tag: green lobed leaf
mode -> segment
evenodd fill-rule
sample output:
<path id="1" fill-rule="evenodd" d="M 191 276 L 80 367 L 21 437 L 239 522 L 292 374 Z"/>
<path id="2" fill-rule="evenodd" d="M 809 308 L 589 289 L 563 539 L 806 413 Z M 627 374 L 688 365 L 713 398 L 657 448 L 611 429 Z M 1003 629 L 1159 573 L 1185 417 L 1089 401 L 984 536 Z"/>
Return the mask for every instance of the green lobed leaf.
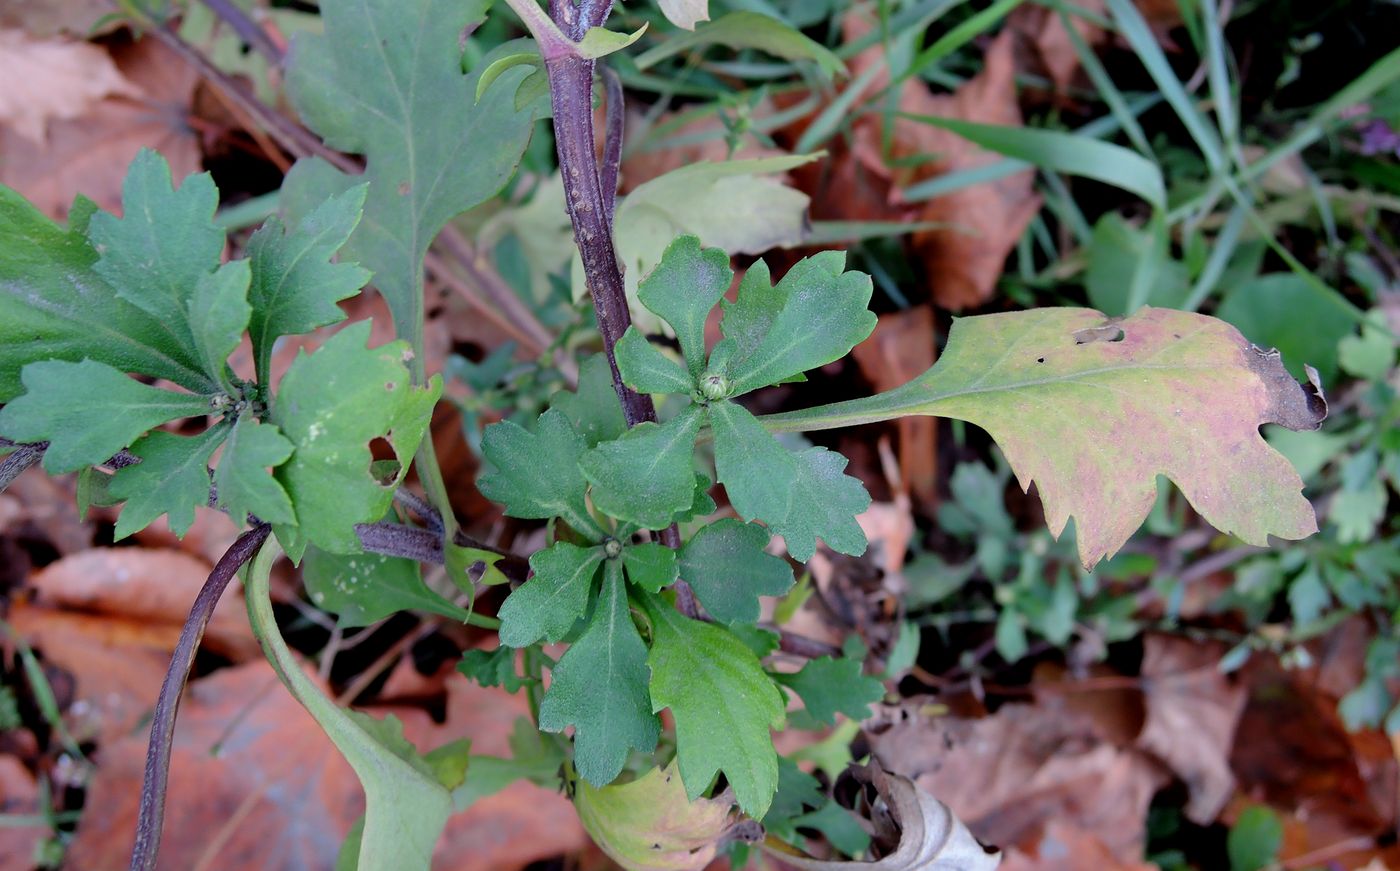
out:
<path id="1" fill-rule="evenodd" d="M 763 426 L 754 416 L 736 402 L 717 402 L 710 405 L 711 428 L 713 433 L 717 477 L 724 486 L 731 504 L 742 518 L 770 523 L 780 522 L 787 517 L 791 507 L 797 474 L 796 463 L 792 456 Z"/>
<path id="2" fill-rule="evenodd" d="M 249 297 L 254 309 L 249 326 L 260 381 L 265 380 L 273 345 L 279 336 L 302 334 L 346 318 L 336 303 L 358 293 L 371 276 L 368 271 L 353 263 L 331 263 L 331 258 L 344 245 L 360 221 L 368 186 L 361 184 L 328 198 L 288 230 L 277 217 L 270 218 L 248 241 L 247 252 L 252 271 Z"/>
<path id="3" fill-rule="evenodd" d="M 419 564 L 412 560 L 369 553 L 353 554 L 332 554 L 311 546 L 306 551 L 302 568 L 303 581 L 312 601 L 322 609 L 338 615 L 340 624 L 345 627 L 367 626 L 400 611 L 413 610 L 436 614 L 464 623 L 469 616 L 466 610 L 449 602 L 427 587 L 422 579 Z"/>
<path id="4" fill-rule="evenodd" d="M 290 459 L 276 470 L 276 477 L 291 496 L 300 535 L 324 550 L 336 553 L 357 553 L 361 549 L 353 526 L 376 521 L 388 511 L 394 489 L 402 480 L 428 424 L 431 411 L 441 390 L 441 378 L 435 377 L 427 387 L 413 387 L 405 361 L 411 354 L 405 342 L 395 342 L 373 349 L 367 347 L 371 323 L 363 320 L 337 333 L 312 354 L 299 354 L 283 377 L 270 417 L 296 449 Z M 371 472 L 371 440 L 386 439 L 400 467 L 394 475 L 379 481 Z"/>
<path id="5" fill-rule="evenodd" d="M 1295 469 L 1258 434 L 1261 423 L 1275 422 L 1293 429 L 1316 429 L 1325 413 L 1325 403 L 1286 374 L 1276 354 L 1257 350 L 1227 323 L 1195 313 L 1145 308 L 1125 320 L 1109 321 L 1093 310 L 1064 307 L 957 319 L 939 364 L 906 385 L 878 396 L 765 418 L 773 430 L 820 429 L 922 414 L 962 419 L 986 429 L 1003 450 L 1024 489 L 1037 482 L 1051 532 L 1058 535 L 1073 516 L 1081 559 L 1087 567 L 1117 550 L 1138 527 L 1156 502 L 1158 474 L 1175 482 L 1206 521 L 1250 544 L 1267 545 L 1269 536 L 1297 540 L 1316 532 L 1316 519 Z"/>
<path id="6" fill-rule="evenodd" d="M 287 57 L 287 95 L 307 124 L 334 148 L 366 156 L 364 217 L 341 253 L 374 272 L 376 286 L 386 299 L 400 337 L 412 337 L 423 317 L 422 260 L 431 241 L 449 219 L 495 195 L 513 174 L 530 136 L 534 114 L 515 110 L 513 85 L 520 74 L 507 73 L 477 101 L 474 97 L 476 77 L 461 74 L 459 36 L 484 21 L 488 0 L 361 0 L 329 4 L 323 9 L 324 34 L 298 34 Z M 318 159 L 299 161 L 285 181 L 298 199 L 318 201 L 350 186 L 351 180 Z"/>
<path id="7" fill-rule="evenodd" d="M 86 466 L 100 464 L 135 441 L 147 431 L 170 420 L 209 414 L 209 397 L 166 391 L 140 383 L 106 364 L 91 360 L 76 362 L 45 360 L 26 365 L 21 374 L 26 393 L 0 408 L 0 434 L 19 443 L 45 441 L 50 443 L 42 462 L 51 474 L 70 472 Z"/>
<path id="8" fill-rule="evenodd" d="M 646 596 L 646 610 L 652 625 L 652 643 L 648 663 L 651 670 L 651 693 L 654 711 L 670 707 L 676 724 L 678 765 L 689 799 L 700 797 L 720 771 L 724 772 L 741 808 L 755 819 L 763 817 L 778 786 L 778 764 L 769 729 L 781 728 L 786 719 L 782 694 L 764 672 L 757 658 L 739 639 L 722 627 L 689 619 L 658 598 Z"/>
<path id="9" fill-rule="evenodd" d="M 766 314 L 771 313 L 771 320 L 756 345 L 730 361 L 728 372 L 733 396 L 784 380 L 841 358 L 872 332 L 878 319 L 867 309 L 874 285 L 867 274 L 845 270 L 845 252 L 829 250 L 800 260 L 769 293 L 762 294 L 757 305 Z M 745 313 L 749 308 L 741 295 L 754 286 L 745 281 L 735 305 L 727 307 L 721 327 L 728 338 L 730 312 L 736 308 Z M 754 316 L 740 317 L 745 335 L 752 335 Z M 782 305 L 772 312 L 778 296 Z"/>
<path id="10" fill-rule="evenodd" d="M 556 733 L 574 725 L 574 764 L 581 777 L 599 788 L 613 781 L 621 771 L 632 748 L 645 753 L 655 749 L 659 736 L 659 720 L 652 711 L 648 689 L 647 650 L 631 618 L 621 562 L 615 558 L 606 563 L 602 591 L 586 628 L 552 670 L 550 685 L 539 706 L 539 729 Z"/>
<path id="11" fill-rule="evenodd" d="M 682 364 L 668 356 L 647 340 L 635 326 L 630 326 L 616 346 L 615 350 L 617 363 L 624 382 L 637 391 L 650 394 L 688 394 L 695 388 L 695 381 Z"/>
<path id="12" fill-rule="evenodd" d="M 195 508 L 208 505 L 210 490 L 209 460 L 214 450 L 228 434 L 227 426 L 219 425 L 210 428 L 200 436 L 189 437 L 158 431 L 151 432 L 132 445 L 131 452 L 142 461 L 119 469 L 111 480 L 108 495 L 126 502 L 116 522 L 114 540 L 121 540 L 144 528 L 163 514 L 168 514 L 169 527 L 179 537 L 183 537 L 195 521 Z"/>
<path id="13" fill-rule="evenodd" d="M 700 377 L 705 365 L 704 327 L 708 314 L 729 288 L 733 275 L 728 256 L 723 250 L 716 248 L 702 249 L 700 239 L 693 235 L 681 235 L 668 245 L 657 264 L 638 284 L 638 298 L 645 307 L 668 323 L 675 332 L 692 379 Z"/>
<path id="14" fill-rule="evenodd" d="M 718 621 L 726 623 L 755 623 L 760 615 L 759 596 L 783 596 L 792 586 L 794 581 L 792 570 L 786 561 L 764 551 L 771 535 L 765 528 L 730 518 L 723 518 L 704 527 L 681 549 L 678 562 L 680 574 L 690 585 L 708 613 Z"/>
<path id="15" fill-rule="evenodd" d="M 797 673 L 774 675 L 779 683 L 792 689 L 799 695 L 810 714 L 827 725 L 835 725 L 835 714 L 839 712 L 856 721 L 862 721 L 870 716 L 870 704 L 880 700 L 884 694 L 883 684 L 877 679 L 862 674 L 860 661 L 848 658 L 837 659 L 825 656 L 808 661 Z"/>
<path id="16" fill-rule="evenodd" d="M 94 268 L 123 299 L 165 323 L 175 337 L 188 343 L 193 339 L 190 323 L 190 297 L 201 278 L 219 267 L 226 234 L 213 220 L 218 204 L 218 192 L 208 172 L 187 177 L 178 189 L 174 188 L 169 165 L 161 154 L 142 148 L 127 170 L 122 196 L 123 218 L 102 211 L 91 216 L 88 234 L 100 257 Z"/>
<path id="17" fill-rule="evenodd" d="M 676 514 L 690 508 L 695 500 L 694 445 L 705 416 L 703 407 L 691 404 L 665 424 L 643 423 L 633 427 L 617 440 L 602 443 L 585 453 L 580 460 L 579 468 L 592 486 L 592 500 L 601 511 L 610 516 L 635 523 L 649 529 L 666 528 Z"/>
<path id="18" fill-rule="evenodd" d="M 87 358 L 122 371 L 163 378 L 195 391 L 213 390 L 215 383 L 204 373 L 189 344 L 176 337 L 167 323 L 120 299 L 114 290 L 92 269 L 98 256 L 80 230 L 63 231 L 11 189 L 0 186 L 0 237 L 7 241 L 0 249 L 0 403 L 10 400 L 21 392 L 20 368 L 37 359 L 77 362 Z M 76 228 L 82 216 L 75 212 L 70 217 Z"/>
<path id="19" fill-rule="evenodd" d="M 621 405 L 612 383 L 610 370 L 605 354 L 599 353 L 586 358 L 579 368 L 578 386 L 576 391 L 557 391 L 550 399 L 551 408 L 565 415 L 588 447 L 620 437 L 628 429 Z"/>
<path id="20" fill-rule="evenodd" d="M 189 300 L 189 316 L 194 345 L 206 373 L 226 386 L 230 387 L 226 362 L 239 344 L 248 325 L 252 310 L 247 299 L 250 276 L 249 264 L 245 259 L 224 264 L 215 271 L 200 276 Z"/>
<path id="21" fill-rule="evenodd" d="M 863 554 L 869 542 L 855 517 L 870 507 L 871 498 L 860 481 L 842 473 L 849 461 L 843 455 L 820 447 L 814 447 L 792 455 L 797 471 L 792 483 L 791 502 L 786 518 L 769 522 L 773 531 L 783 536 L 788 552 L 800 562 L 807 562 L 815 552 L 817 538 L 822 539 L 832 550 L 854 556 Z"/>
<path id="22" fill-rule="evenodd" d="M 482 454 L 493 467 L 479 476 L 476 486 L 485 497 L 503 505 L 508 516 L 531 519 L 565 518 L 583 533 L 591 527 L 578 518 L 589 518 L 585 495 L 587 483 L 579 469 L 579 461 L 585 450 L 585 443 L 562 412 L 552 408 L 540 416 L 534 433 L 509 420 L 490 425 L 482 436 Z"/>
<path id="23" fill-rule="evenodd" d="M 628 579 L 634 584 L 649 592 L 655 593 L 675 583 L 679 576 L 679 570 L 676 551 L 657 542 L 649 542 L 640 544 L 629 545 L 624 550 L 622 556 Z"/>
<path id="24" fill-rule="evenodd" d="M 258 422 L 252 415 L 244 414 L 235 423 L 224 446 L 214 477 L 219 506 L 241 527 L 251 513 L 265 522 L 289 525 L 296 524 L 295 513 L 286 490 L 269 470 L 281 465 L 289 459 L 294 449 L 292 443 L 284 437 L 275 425 Z"/>
<path id="25" fill-rule="evenodd" d="M 502 645 L 493 650 L 472 649 L 465 651 L 456 669 L 485 688 L 499 686 L 509 693 L 514 693 L 533 680 L 520 676 L 516 668 L 516 650 L 507 646 Z"/>
<path id="26" fill-rule="evenodd" d="M 501 621 L 499 637 L 502 644 L 515 648 L 524 647 L 543 639 L 553 643 L 564 637 L 585 613 L 599 565 L 606 557 L 602 547 L 583 548 L 566 542 L 557 542 L 550 547 L 531 556 L 532 577 L 511 593 L 501 607 L 498 615 Z"/>

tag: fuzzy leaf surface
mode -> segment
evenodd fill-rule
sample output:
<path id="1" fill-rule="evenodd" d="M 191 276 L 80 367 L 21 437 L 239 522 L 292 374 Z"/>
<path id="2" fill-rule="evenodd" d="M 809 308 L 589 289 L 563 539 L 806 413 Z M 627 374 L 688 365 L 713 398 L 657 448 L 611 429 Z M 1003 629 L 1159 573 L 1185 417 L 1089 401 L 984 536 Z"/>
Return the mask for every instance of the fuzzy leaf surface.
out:
<path id="1" fill-rule="evenodd" d="M 504 505 L 509 516 L 530 519 L 587 516 L 585 497 L 587 482 L 579 470 L 579 460 L 585 452 L 585 443 L 562 412 L 552 409 L 540 416 L 536 430 L 532 432 L 510 421 L 496 423 L 486 429 L 482 439 L 482 453 L 493 467 L 478 478 L 477 487 L 486 498 Z"/>
<path id="2" fill-rule="evenodd" d="M 845 252 L 827 251 L 803 259 L 793 266 L 771 292 L 761 292 L 756 304 L 745 304 L 743 291 L 757 289 L 756 283 L 744 282 L 735 305 L 727 307 L 722 329 L 730 336 L 730 312 L 739 311 L 733 330 L 746 337 L 742 345 L 751 343 L 760 323 L 767 320 L 767 327 L 749 352 L 730 360 L 729 373 L 734 395 L 777 383 L 840 358 L 872 333 L 878 319 L 868 308 L 874 284 L 865 273 L 844 271 Z"/>
<path id="3" fill-rule="evenodd" d="M 462 75 L 460 35 L 484 21 L 488 0 L 359 0 L 327 4 L 322 15 L 324 34 L 298 34 L 287 58 L 289 98 L 307 124 L 334 148 L 366 156 L 364 218 L 344 248 L 344 256 L 370 269 L 391 310 L 400 337 L 408 337 L 422 318 L 422 260 L 429 244 L 449 219 L 497 194 L 514 172 L 530 136 L 534 115 L 514 108 L 514 87 L 522 73 L 508 72 L 476 101 L 475 76 Z M 288 180 L 290 186 L 317 189 L 317 202 L 353 182 L 320 160 L 298 162 Z"/>
<path id="4" fill-rule="evenodd" d="M 430 590 L 422 579 L 419 565 L 411 560 L 369 553 L 344 555 L 328 553 L 315 547 L 307 549 L 303 565 L 303 580 L 313 602 L 319 607 L 338 615 L 341 625 L 347 627 L 367 626 L 400 611 L 413 610 L 436 614 L 464 623 L 469 613 Z"/>
<path id="5" fill-rule="evenodd" d="M 224 264 L 218 270 L 200 275 L 189 300 L 189 315 L 194 344 L 205 372 L 222 383 L 227 381 L 227 360 L 239 344 L 248 325 L 252 310 L 247 298 L 250 276 L 249 264 L 245 259 Z"/>
<path id="6" fill-rule="evenodd" d="M 785 518 L 770 524 L 775 532 L 783 536 L 789 553 L 800 562 L 807 562 L 815 552 L 816 540 L 820 537 L 832 550 L 855 556 L 863 554 L 868 544 L 866 536 L 855 517 L 870 507 L 871 498 L 860 481 L 842 473 L 849 461 L 843 455 L 820 447 L 813 447 L 792 455 L 796 470 L 793 485 L 791 505 Z"/>
<path id="7" fill-rule="evenodd" d="M 123 215 L 120 219 L 104 211 L 91 216 L 89 236 L 100 257 L 94 270 L 107 280 L 121 298 L 167 324 L 176 337 L 191 342 L 189 301 L 201 277 L 219 267 L 226 233 L 212 221 L 218 204 L 218 192 L 209 173 L 191 175 L 175 189 L 168 164 L 160 154 L 143 148 L 130 165 L 123 186 Z"/>
<path id="8" fill-rule="evenodd" d="M 630 326 L 616 346 L 616 358 L 622 378 L 626 384 L 639 392 L 653 394 L 688 394 L 694 388 L 694 379 L 682 364 L 667 356 L 648 340 L 635 326 Z"/>
<path id="9" fill-rule="evenodd" d="M 676 551 L 657 542 L 630 545 L 624 549 L 623 560 L 629 581 L 650 592 L 655 593 L 675 583 L 679 576 Z"/>
<path id="10" fill-rule="evenodd" d="M 666 528 L 676 514 L 691 507 L 695 500 L 694 445 L 705 416 L 703 407 L 691 404 L 665 424 L 643 423 L 630 429 L 620 439 L 600 444 L 583 455 L 579 468 L 591 484 L 594 504 L 605 514 L 652 529 Z"/>
<path id="11" fill-rule="evenodd" d="M 456 670 L 485 687 L 499 686 L 509 693 L 515 693 L 531 680 L 520 676 L 516 668 L 516 650 L 507 646 L 502 645 L 493 650 L 472 649 L 465 652 Z"/>
<path id="12" fill-rule="evenodd" d="M 631 871 L 699 871 L 711 865 L 724 838 L 734 824 L 730 817 L 731 802 L 722 798 L 693 800 L 687 797 L 685 788 L 674 762 L 664 769 L 655 767 L 629 783 L 613 785 L 598 789 L 586 783 L 580 783 L 574 800 L 580 820 L 596 844 L 615 861 Z"/>
<path id="13" fill-rule="evenodd" d="M 61 229 L 10 188 L 0 186 L 0 237 L 7 241 L 0 248 L 0 403 L 21 393 L 20 369 L 35 359 L 76 362 L 87 358 L 121 370 L 165 378 L 197 392 L 211 389 L 214 385 L 192 354 L 192 347 L 178 339 L 165 322 L 120 299 L 113 288 L 93 269 L 99 256 L 82 233 Z"/>
<path id="14" fill-rule="evenodd" d="M 1289 462 L 1263 439 L 1258 428 L 1269 421 L 1293 429 L 1317 429 L 1326 411 L 1320 396 L 1289 378 L 1276 354 L 1254 349 L 1231 325 L 1205 315 L 1146 307 L 1125 320 L 1110 322 L 1093 309 L 1056 308 L 966 318 L 955 321 L 946 350 L 934 368 L 900 388 L 871 397 L 765 418 L 765 425 L 776 431 L 822 429 L 921 414 L 961 419 L 985 428 L 1001 447 L 1023 488 L 1038 484 L 1050 530 L 1058 536 L 1073 516 L 1081 559 L 1087 567 L 1118 550 L 1145 519 L 1155 499 L 1157 475 L 1173 480 L 1208 523 L 1251 544 L 1266 545 L 1270 536 L 1299 540 L 1317 531 L 1314 509 L 1302 494 L 1302 480 Z"/>
<path id="15" fill-rule="evenodd" d="M 208 505 L 210 485 L 208 464 L 213 451 L 227 435 L 227 428 L 219 425 L 196 437 L 179 436 L 163 431 L 151 432 L 133 445 L 131 451 L 142 462 L 119 469 L 110 482 L 109 495 L 126 502 L 116 522 L 114 540 L 120 540 L 146 527 L 164 513 L 169 515 L 169 527 L 178 536 L 183 536 L 194 523 L 196 508 Z"/>
<path id="16" fill-rule="evenodd" d="M 638 298 L 646 308 L 667 322 L 675 332 L 692 378 L 699 377 L 705 366 L 704 325 L 709 312 L 720 300 L 729 288 L 733 275 L 728 256 L 723 250 L 716 248 L 701 249 L 700 239 L 692 234 L 677 237 L 665 250 L 660 261 L 638 285 Z"/>
<path id="17" fill-rule="evenodd" d="M 437 378 L 425 389 L 411 386 L 405 360 L 409 348 L 402 341 L 367 349 L 371 323 L 363 320 L 337 333 L 312 354 L 299 354 L 282 379 L 270 419 L 296 448 L 290 459 L 276 470 L 276 477 L 291 497 L 301 533 L 310 543 L 333 553 L 358 553 L 361 549 L 353 526 L 378 520 L 387 512 L 394 488 L 402 481 L 426 428 L 442 382 Z M 393 475 L 378 480 L 371 471 L 370 441 L 381 438 L 389 442 L 400 468 Z"/>
<path id="18" fill-rule="evenodd" d="M 578 388 L 574 391 L 559 391 L 552 396 L 550 402 L 551 408 L 563 412 L 588 447 L 619 437 L 628 429 L 621 405 L 612 383 L 610 370 L 605 354 L 597 353 L 584 360 L 579 369 Z"/>
<path id="19" fill-rule="evenodd" d="M 778 682 L 794 690 L 803 701 L 808 712 L 818 720 L 830 725 L 835 725 L 835 714 L 839 712 L 858 722 L 870 717 L 870 704 L 881 699 L 885 689 L 879 680 L 862 674 L 860 660 L 825 656 L 808 661 L 797 673 L 775 675 Z"/>
<path id="20" fill-rule="evenodd" d="M 734 402 L 717 402 L 710 406 L 711 428 L 713 432 L 717 478 L 724 486 L 733 507 L 745 519 L 776 523 L 788 517 L 798 470 L 792 456 L 750 412 Z"/>
<path id="21" fill-rule="evenodd" d="M 345 319 L 345 314 L 335 303 L 357 294 L 369 279 L 369 271 L 351 262 L 331 263 L 331 258 L 344 245 L 360 221 L 367 188 L 362 184 L 328 199 L 287 229 L 278 217 L 270 218 L 249 240 L 247 249 L 252 271 L 249 298 L 254 308 L 249 327 L 262 378 L 275 340 L 280 336 L 302 334 Z"/>
<path id="22" fill-rule="evenodd" d="M 563 638 L 586 611 L 594 579 L 605 554 L 601 547 L 584 548 L 565 542 L 557 542 L 549 548 L 535 553 L 529 560 L 533 576 L 511 593 L 499 610 L 501 625 L 499 635 L 501 643 L 514 648 L 525 647 L 543 638 L 552 643 Z"/>
<path id="23" fill-rule="evenodd" d="M 295 447 L 274 425 L 261 423 L 250 415 L 243 415 L 235 424 L 230 432 L 214 476 L 219 505 L 241 528 L 250 513 L 268 523 L 295 524 L 295 515 L 288 493 L 269 470 L 287 462 Z"/>
<path id="24" fill-rule="evenodd" d="M 679 553 L 679 574 L 689 583 L 709 614 L 718 621 L 726 623 L 755 623 L 760 615 L 759 596 L 781 596 L 794 584 L 793 572 L 785 560 L 764 552 L 771 534 L 763 527 L 724 517 L 706 526 L 696 533 Z"/>
<path id="25" fill-rule="evenodd" d="M 21 374 L 26 393 L 0 408 L 0 434 L 17 442 L 50 441 L 42 465 L 55 475 L 102 463 L 135 441 L 147 431 L 170 420 L 209 413 L 209 397 L 177 393 L 142 384 L 110 366 L 91 360 L 76 362 L 48 360 L 28 364 Z"/>
<path id="26" fill-rule="evenodd" d="M 719 626 L 689 619 L 657 597 L 646 598 L 646 609 L 652 624 L 652 646 L 648 661 L 651 671 L 651 693 L 654 711 L 669 707 L 676 721 L 678 766 L 689 798 L 696 799 L 723 770 L 742 809 L 755 819 L 763 817 L 777 789 L 778 764 L 770 733 L 785 723 L 785 707 L 782 694 L 765 673 L 755 655 L 736 636 Z"/>
<path id="27" fill-rule="evenodd" d="M 601 787 L 613 781 L 621 771 L 631 750 L 652 752 L 659 737 L 659 721 L 652 709 L 648 689 L 647 650 L 631 618 L 621 563 L 615 559 L 607 562 L 602 590 L 586 629 L 564 654 L 552 671 L 550 685 L 539 708 L 539 726 L 543 731 L 558 732 L 574 725 L 575 767 L 588 783 Z"/>

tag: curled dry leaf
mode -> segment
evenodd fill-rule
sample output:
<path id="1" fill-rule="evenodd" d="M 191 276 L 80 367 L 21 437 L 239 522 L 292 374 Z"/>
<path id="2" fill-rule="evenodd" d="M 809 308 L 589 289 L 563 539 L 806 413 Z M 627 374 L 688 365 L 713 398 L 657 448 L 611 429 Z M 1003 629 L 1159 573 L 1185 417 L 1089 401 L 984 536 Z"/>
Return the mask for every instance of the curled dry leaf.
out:
<path id="1" fill-rule="evenodd" d="M 689 800 L 675 763 L 665 769 L 654 768 L 632 782 L 596 788 L 579 779 L 574 800 L 581 821 L 599 847 L 628 871 L 700 871 L 709 865 L 721 845 L 737 837 L 750 838 L 758 831 L 732 814 L 734 802 L 728 791 L 713 799 Z"/>
<path id="2" fill-rule="evenodd" d="M 768 852 L 789 866 L 805 871 L 950 871 L 989 871 L 1000 866 L 1001 854 L 985 850 L 947 806 L 903 776 L 885 771 L 878 764 L 854 771 L 859 779 L 866 779 L 875 788 L 877 796 L 872 806 L 872 825 L 878 835 L 893 835 L 897 844 L 894 850 L 875 862 L 821 860 L 794 855 L 767 847 Z"/>

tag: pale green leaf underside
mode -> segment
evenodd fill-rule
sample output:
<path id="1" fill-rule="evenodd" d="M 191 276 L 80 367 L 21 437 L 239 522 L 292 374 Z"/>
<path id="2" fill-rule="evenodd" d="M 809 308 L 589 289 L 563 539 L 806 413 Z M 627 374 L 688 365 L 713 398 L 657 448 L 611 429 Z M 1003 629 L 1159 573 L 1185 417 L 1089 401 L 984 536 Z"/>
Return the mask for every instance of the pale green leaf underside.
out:
<path id="1" fill-rule="evenodd" d="M 316 548 L 308 548 L 303 565 L 303 581 L 312 600 L 317 606 L 337 615 L 343 627 L 367 626 L 400 611 L 413 610 L 436 614 L 464 623 L 469 613 L 447 601 L 427 587 L 422 579 L 419 565 L 414 561 L 369 553 L 346 555 L 327 553 Z"/>
<path id="2" fill-rule="evenodd" d="M 1271 421 L 1295 428 L 1315 428 L 1321 418 L 1318 401 L 1285 374 L 1276 356 L 1254 349 L 1230 325 L 1205 315 L 1146 307 L 1128 319 L 1107 323 L 1100 312 L 1065 307 L 957 319 L 939 364 L 906 385 L 877 396 L 764 418 L 765 426 L 776 431 L 823 429 L 922 414 L 962 419 L 986 429 L 1002 448 L 1024 489 L 1037 483 L 1051 531 L 1058 535 L 1073 516 L 1081 559 L 1088 566 L 1117 551 L 1137 529 L 1154 503 L 1158 474 L 1173 480 L 1207 521 L 1250 544 L 1266 545 L 1270 536 L 1297 540 L 1317 531 L 1315 516 L 1295 469 L 1260 437 L 1258 426 Z"/>

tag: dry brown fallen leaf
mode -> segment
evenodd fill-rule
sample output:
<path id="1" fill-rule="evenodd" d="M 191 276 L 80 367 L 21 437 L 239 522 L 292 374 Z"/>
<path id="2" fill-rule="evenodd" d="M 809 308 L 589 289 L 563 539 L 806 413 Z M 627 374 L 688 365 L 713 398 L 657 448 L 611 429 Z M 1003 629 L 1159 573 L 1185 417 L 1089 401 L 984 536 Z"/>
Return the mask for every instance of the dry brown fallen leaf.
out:
<path id="1" fill-rule="evenodd" d="M 1158 871 L 1158 865 L 1144 862 L 1124 862 L 1110 852 L 1098 838 L 1071 824 L 1056 819 L 1048 823 L 1043 832 L 1031 847 L 1012 850 L 1006 856 L 999 871 L 1097 871 Z"/>
<path id="2" fill-rule="evenodd" d="M 124 618 L 144 623 L 178 628 L 182 625 L 198 593 L 212 569 L 205 561 L 178 551 L 134 548 L 97 548 L 65 557 L 36 572 L 27 584 L 35 593 L 35 603 L 47 607 Z M 206 648 L 237 661 L 259 656 L 258 646 L 250 628 L 238 584 L 231 584 L 218 604 L 203 640 Z"/>
<path id="3" fill-rule="evenodd" d="M 124 77 L 106 51 L 101 47 L 88 42 L 64 38 L 37 38 L 19 29 L 0 29 L 0 81 L 7 83 L 0 91 L 0 121 L 39 147 L 47 144 L 50 121 L 69 120 L 84 116 L 107 97 L 135 98 L 140 95 L 139 89 Z"/>
<path id="4" fill-rule="evenodd" d="M 111 0 L 25 0 L 0 0 L 0 27 L 19 28 L 38 37 L 47 37 L 62 33 L 83 36 L 87 35 L 98 21 L 113 11 Z M 114 21 L 101 30 L 110 30 L 120 25 Z"/>
<path id="5" fill-rule="evenodd" d="M 1225 646 L 1156 634 L 1147 635 L 1141 671 L 1147 718 L 1136 745 L 1163 762 L 1186 783 L 1190 795 L 1184 814 L 1198 824 L 1207 825 L 1215 820 L 1233 792 L 1234 780 L 1229 764 L 1229 756 L 1247 696 L 1246 687 L 1220 672 L 1218 667 Z"/>
<path id="6" fill-rule="evenodd" d="M 1147 809 L 1155 792 L 1169 779 L 1158 765 L 1136 750 L 1103 742 L 1090 718 L 1052 698 L 1035 705 L 1008 704 L 980 720 L 935 715 L 909 702 L 897 709 L 885 708 L 867 727 L 873 754 L 886 768 L 909 776 L 922 788 L 945 802 L 983 843 L 1034 853 L 1050 821 L 1058 821 L 1084 830 L 1122 863 L 1143 861 Z"/>
<path id="7" fill-rule="evenodd" d="M 1067 90 L 1080 76 L 1081 66 L 1080 59 L 1059 12 L 1051 7 L 1028 4 L 1017 7 L 1007 18 L 1006 27 L 1013 32 L 1017 43 L 1015 57 L 1019 68 L 1049 80 L 1057 96 L 1063 98 Z M 1079 15 L 1069 15 L 1071 25 L 1082 40 L 1092 51 L 1108 37 L 1103 29 Z M 1105 0 L 1086 0 L 1076 4 L 1080 10 L 1106 17 Z"/>
<path id="8" fill-rule="evenodd" d="M 854 348 L 853 356 L 876 392 L 894 389 L 928 370 L 935 363 L 935 340 L 933 314 L 930 306 L 918 305 L 905 310 L 881 315 L 876 328 L 869 338 Z M 898 420 L 898 463 L 904 483 L 921 511 L 933 512 L 936 492 L 936 421 L 933 417 L 913 416 Z"/>
<path id="9" fill-rule="evenodd" d="M 176 179 L 200 169 L 199 143 L 188 122 L 189 107 L 198 78 L 186 64 L 152 38 L 111 46 L 111 56 L 122 77 L 136 89 L 135 94 L 108 96 L 79 116 L 49 122 L 46 144 L 38 144 L 12 124 L 0 124 L 0 182 L 18 191 L 51 217 L 64 218 L 76 194 L 81 193 L 110 210 L 119 210 L 121 186 L 128 164 L 143 146 L 159 150 L 169 162 Z M 6 88 L 14 81 L 6 75 Z"/>

